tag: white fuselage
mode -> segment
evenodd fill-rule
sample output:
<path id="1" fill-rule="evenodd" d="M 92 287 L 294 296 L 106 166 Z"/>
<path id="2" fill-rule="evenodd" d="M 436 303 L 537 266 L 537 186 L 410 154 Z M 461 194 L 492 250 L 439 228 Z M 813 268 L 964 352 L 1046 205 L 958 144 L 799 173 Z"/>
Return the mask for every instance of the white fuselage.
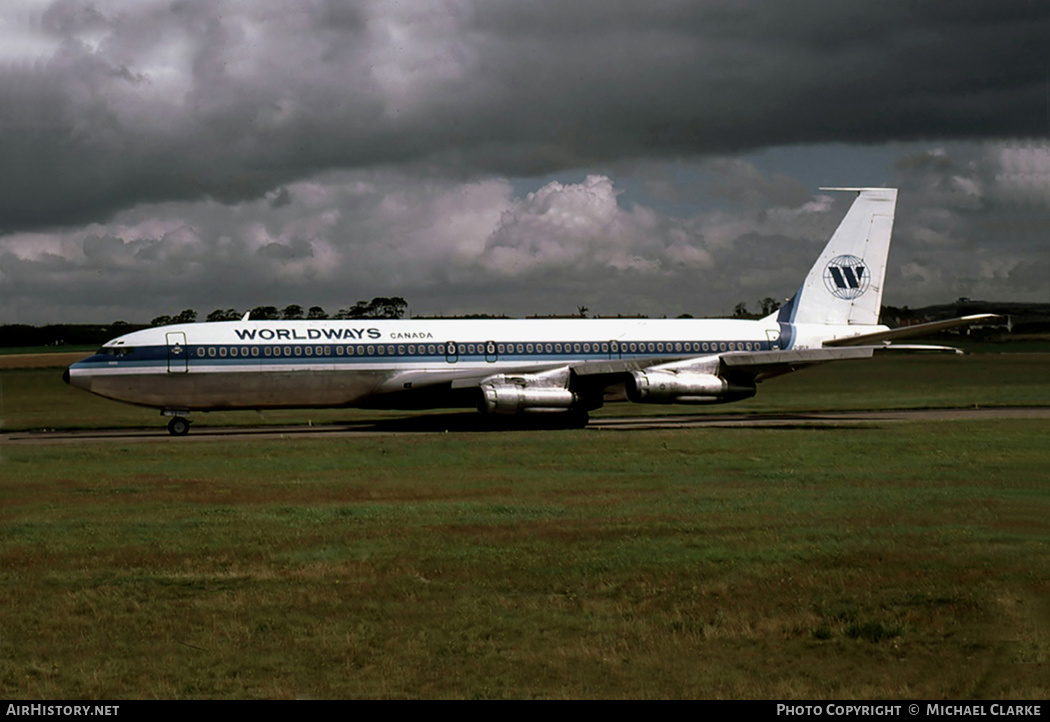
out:
<path id="1" fill-rule="evenodd" d="M 633 359 L 651 364 L 737 351 L 767 351 L 791 347 L 792 326 L 771 319 L 745 320 L 542 319 L 518 320 L 402 320 L 246 321 L 174 325 L 138 331 L 108 342 L 95 354 L 69 368 L 71 385 L 110 398 L 139 405 L 174 410 L 256 409 L 288 407 L 319 407 L 431 405 L 422 399 L 407 402 L 403 399 L 429 389 L 446 388 L 458 379 L 479 379 L 496 374 L 531 373 L 595 362 Z"/>

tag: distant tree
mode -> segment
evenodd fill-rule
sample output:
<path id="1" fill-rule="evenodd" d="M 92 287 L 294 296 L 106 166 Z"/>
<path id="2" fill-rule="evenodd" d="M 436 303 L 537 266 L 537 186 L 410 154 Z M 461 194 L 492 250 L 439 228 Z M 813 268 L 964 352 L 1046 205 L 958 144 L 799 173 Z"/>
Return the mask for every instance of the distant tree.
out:
<path id="1" fill-rule="evenodd" d="M 280 318 L 279 310 L 274 306 L 259 306 L 252 309 L 250 313 L 250 319 L 255 320 L 276 320 Z"/>
<path id="2" fill-rule="evenodd" d="M 375 297 L 370 303 L 370 318 L 397 319 L 402 318 L 407 308 L 407 303 L 402 297 Z"/>
<path id="3" fill-rule="evenodd" d="M 196 322 L 197 314 L 193 309 L 185 309 L 175 316 L 163 315 L 156 317 L 151 320 L 150 326 L 160 326 Z M 125 322 L 116 322 L 114 325 L 122 324 L 127 325 Z"/>
<path id="4" fill-rule="evenodd" d="M 578 315 L 582 318 L 586 318 L 589 308 L 586 306 L 582 305 L 578 307 Z"/>
<path id="5" fill-rule="evenodd" d="M 739 302 L 734 308 L 733 316 L 737 318 L 745 318 L 751 315 L 747 309 L 745 302 Z"/>
<path id="6" fill-rule="evenodd" d="M 364 301 L 358 301 L 354 306 L 344 309 L 339 310 L 333 318 L 340 319 L 366 318 L 369 308 L 369 303 Z"/>
<path id="7" fill-rule="evenodd" d="M 303 308 L 299 305 L 294 304 L 285 307 L 281 312 L 282 319 L 287 320 L 295 320 L 302 319 L 304 316 Z"/>
<path id="8" fill-rule="evenodd" d="M 232 308 L 224 310 L 222 309 L 217 309 L 210 313 L 206 318 L 206 322 L 214 322 L 238 320 L 241 316 L 240 312 Z"/>
<path id="9" fill-rule="evenodd" d="M 761 314 L 764 316 L 768 316 L 780 308 L 781 303 L 770 297 L 766 297 L 760 301 L 761 309 Z"/>
<path id="10" fill-rule="evenodd" d="M 380 319 L 397 319 L 403 317 L 408 303 L 401 297 L 377 297 L 368 302 L 358 301 L 354 306 L 338 311 L 334 318 L 343 319 L 367 318 Z"/>
<path id="11" fill-rule="evenodd" d="M 329 318 L 329 317 L 322 307 L 318 306 L 311 306 L 307 312 L 307 318 L 313 320 L 321 320 Z"/>
<path id="12" fill-rule="evenodd" d="M 916 316 L 907 306 L 897 307 L 885 305 L 880 308 L 880 322 L 892 326 L 897 326 L 904 325 L 912 320 Z"/>
<path id="13" fill-rule="evenodd" d="M 123 327 L 131 325 L 127 322 L 123 320 L 117 320 L 113 322 L 112 322 L 111 326 L 114 327 Z"/>

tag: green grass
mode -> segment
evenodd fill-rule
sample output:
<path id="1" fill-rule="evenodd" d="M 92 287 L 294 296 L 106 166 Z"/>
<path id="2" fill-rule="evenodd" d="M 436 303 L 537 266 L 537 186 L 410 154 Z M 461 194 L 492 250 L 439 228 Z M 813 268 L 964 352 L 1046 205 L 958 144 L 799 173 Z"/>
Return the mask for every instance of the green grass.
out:
<path id="1" fill-rule="evenodd" d="M 198 443 L 0 446 L 0 695 L 10 698 L 387 697 L 516 698 L 541 697 L 864 698 L 1046 698 L 1050 647 L 1049 422 L 999 421 L 852 426 L 822 429 L 716 429 L 653 432 L 569 431 L 401 435 Z"/>

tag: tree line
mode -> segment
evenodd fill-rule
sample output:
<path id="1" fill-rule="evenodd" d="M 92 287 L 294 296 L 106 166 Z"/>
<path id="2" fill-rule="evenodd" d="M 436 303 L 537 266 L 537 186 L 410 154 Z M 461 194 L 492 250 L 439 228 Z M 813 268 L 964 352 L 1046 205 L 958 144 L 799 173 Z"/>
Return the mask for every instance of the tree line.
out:
<path id="1" fill-rule="evenodd" d="M 367 301 L 359 301 L 351 307 L 342 309 L 330 315 L 320 306 L 312 306 L 305 310 L 301 305 L 292 304 L 280 309 L 275 306 L 258 306 L 247 310 L 250 320 L 281 320 L 368 319 L 398 319 L 403 317 L 408 304 L 402 297 L 377 297 Z M 185 309 L 175 316 L 162 315 L 155 318 L 149 323 L 152 327 L 197 322 L 198 313 L 192 309 Z M 205 317 L 207 322 L 240 320 L 245 313 L 234 308 L 214 310 Z"/>
<path id="2" fill-rule="evenodd" d="M 733 318 L 750 319 L 764 318 L 780 308 L 781 303 L 770 297 L 766 297 L 759 301 L 760 310 L 756 313 L 753 313 L 748 310 L 745 302 L 738 303 L 734 308 Z"/>

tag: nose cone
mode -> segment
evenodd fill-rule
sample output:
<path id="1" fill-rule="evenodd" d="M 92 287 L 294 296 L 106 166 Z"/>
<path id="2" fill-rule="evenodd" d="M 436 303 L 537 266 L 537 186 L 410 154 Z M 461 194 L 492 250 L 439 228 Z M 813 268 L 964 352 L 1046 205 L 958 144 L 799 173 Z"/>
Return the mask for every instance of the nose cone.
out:
<path id="1" fill-rule="evenodd" d="M 91 391 L 90 369 L 83 366 L 79 362 L 72 365 L 65 370 L 62 376 L 64 382 L 75 388 L 87 391 Z"/>

